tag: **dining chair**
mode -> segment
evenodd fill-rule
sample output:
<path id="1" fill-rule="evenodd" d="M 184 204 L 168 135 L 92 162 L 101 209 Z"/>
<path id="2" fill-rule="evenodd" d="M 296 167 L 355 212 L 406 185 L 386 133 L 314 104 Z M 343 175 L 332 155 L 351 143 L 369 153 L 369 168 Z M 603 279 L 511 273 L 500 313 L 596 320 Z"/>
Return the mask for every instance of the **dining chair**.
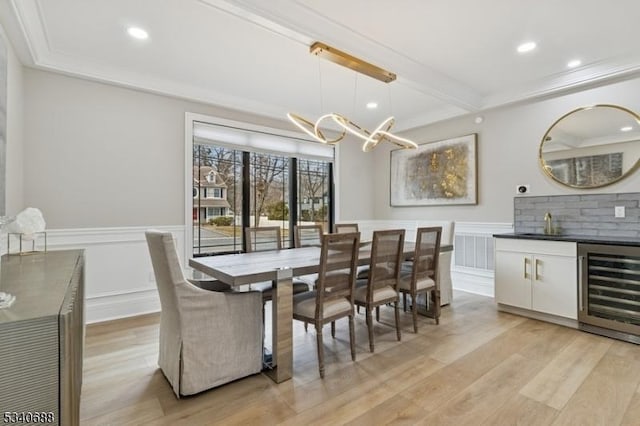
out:
<path id="1" fill-rule="evenodd" d="M 359 233 L 348 233 L 344 234 L 327 234 L 322 237 L 319 274 L 315 289 L 309 293 L 294 295 L 293 300 L 293 319 L 306 322 L 315 325 L 317 341 L 317 351 L 320 377 L 324 378 L 324 367 L 323 326 L 328 323 L 332 323 L 332 336 L 335 337 L 335 321 L 345 317 L 349 318 L 349 331 L 351 355 L 353 362 L 356 358 L 354 327 L 354 290 L 356 275 L 356 268 L 359 250 Z"/>
<path id="2" fill-rule="evenodd" d="M 275 250 L 282 250 L 282 244 L 281 231 L 280 227 L 275 226 L 273 227 L 249 227 L 245 228 L 245 244 L 247 253 Z M 263 282 L 265 283 L 251 284 L 251 288 L 259 290 L 263 293 L 263 298 L 265 302 L 272 299 L 272 282 Z M 300 280 L 293 280 L 293 294 L 309 291 L 309 287 L 308 283 Z"/>
<path id="3" fill-rule="evenodd" d="M 245 245 L 247 253 L 275 250 L 282 250 L 281 228 L 277 226 L 272 227 L 249 227 L 245 228 Z M 263 322 L 265 315 L 265 304 L 273 299 L 273 285 L 271 281 L 249 284 L 249 289 L 253 290 L 257 290 L 261 292 L 263 300 Z M 294 278 L 292 285 L 292 290 L 293 294 L 308 292 L 310 287 L 308 282 L 300 279 Z M 308 328 L 305 323 L 305 330 Z"/>
<path id="4" fill-rule="evenodd" d="M 321 225 L 296 225 L 294 228 L 294 244 L 296 248 L 315 246 L 319 247 L 321 245 L 323 233 L 323 229 Z"/>
<path id="5" fill-rule="evenodd" d="M 270 227 L 246 227 L 244 235 L 245 237 L 245 252 L 255 252 L 273 250 L 278 250 L 282 249 L 281 227 L 277 226 Z"/>
<path id="6" fill-rule="evenodd" d="M 424 227 L 417 229 L 415 250 L 412 262 L 405 262 L 402 267 L 399 283 L 399 290 L 403 295 L 403 306 L 406 313 L 406 295 L 411 297 L 414 332 L 417 333 L 417 298 L 419 294 L 430 295 L 430 300 L 424 300 L 429 306 L 428 314 L 434 318 L 437 326 L 439 324 L 440 310 L 440 292 L 438 276 L 438 267 L 442 227 Z"/>
<path id="7" fill-rule="evenodd" d="M 372 244 L 368 278 L 359 280 L 354 295 L 354 303 L 358 306 L 362 306 L 365 310 L 369 339 L 370 351 L 374 353 L 374 341 L 372 311 L 376 309 L 376 318 L 379 322 L 379 307 L 393 302 L 397 339 L 401 340 L 398 305 L 399 299 L 398 286 L 403 250 L 405 233 L 404 229 L 393 230 L 374 231 Z"/>
<path id="8" fill-rule="evenodd" d="M 185 279 L 179 260 L 173 236 L 170 232 L 150 230 L 145 233 L 160 300 L 161 310 L 159 333 L 159 349 L 158 364 L 177 397 L 194 394 L 261 371 L 262 367 L 262 340 L 261 297 L 258 292 L 228 292 L 208 291 L 194 286 Z"/>
<path id="9" fill-rule="evenodd" d="M 357 223 L 336 223 L 334 226 L 334 232 L 337 233 L 359 232 L 359 228 Z"/>

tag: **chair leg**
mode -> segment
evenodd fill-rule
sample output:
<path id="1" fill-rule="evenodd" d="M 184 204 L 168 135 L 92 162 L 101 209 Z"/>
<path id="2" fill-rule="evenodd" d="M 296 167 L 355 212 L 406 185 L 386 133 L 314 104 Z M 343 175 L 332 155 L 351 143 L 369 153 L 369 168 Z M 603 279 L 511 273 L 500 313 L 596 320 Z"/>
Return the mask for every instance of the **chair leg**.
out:
<path id="1" fill-rule="evenodd" d="M 407 302 L 406 293 L 403 292 L 402 294 L 403 296 L 403 311 L 406 312 L 407 310 Z"/>
<path id="2" fill-rule="evenodd" d="M 324 378 L 324 356 L 323 345 L 322 326 L 317 324 L 316 325 L 317 348 L 319 371 L 319 373 L 321 378 Z"/>
<path id="3" fill-rule="evenodd" d="M 335 329 L 336 331 L 335 325 L 335 321 L 332 321 L 331 324 L 331 332 L 332 338 L 335 338 Z"/>
<path id="4" fill-rule="evenodd" d="M 412 303 L 412 313 L 413 321 L 414 333 L 418 333 L 418 328 L 417 321 L 418 323 L 417 310 L 417 303 Z M 417 299 L 417 295 L 412 295 L 412 300 L 416 300 Z"/>
<path id="5" fill-rule="evenodd" d="M 396 324 L 397 338 L 398 341 L 401 341 L 401 332 L 400 328 L 399 311 L 399 301 L 396 301 L 394 304 L 395 320 Z"/>
<path id="6" fill-rule="evenodd" d="M 440 301 L 440 291 L 435 289 L 432 293 L 433 312 L 436 324 L 437 325 L 439 325 L 439 319 L 441 310 Z"/>
<path id="7" fill-rule="evenodd" d="M 371 310 L 368 309 L 370 308 L 366 308 L 366 319 L 368 330 L 370 347 L 370 351 L 374 353 L 374 346 L 373 327 L 372 314 Z"/>
<path id="8" fill-rule="evenodd" d="M 380 306 L 376 306 L 376 321 L 379 322 L 380 322 Z"/>
<path id="9" fill-rule="evenodd" d="M 355 341 L 354 320 L 354 316 L 350 314 L 349 318 L 349 322 L 350 344 L 352 360 L 352 361 L 356 361 Z"/>

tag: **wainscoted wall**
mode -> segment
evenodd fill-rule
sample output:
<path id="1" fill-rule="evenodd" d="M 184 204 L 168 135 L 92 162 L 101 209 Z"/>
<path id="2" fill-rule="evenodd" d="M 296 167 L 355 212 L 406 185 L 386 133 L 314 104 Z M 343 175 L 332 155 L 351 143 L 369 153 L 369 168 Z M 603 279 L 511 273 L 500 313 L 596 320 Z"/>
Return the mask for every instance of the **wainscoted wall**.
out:
<path id="1" fill-rule="evenodd" d="M 86 322 L 91 323 L 160 311 L 160 305 L 144 233 L 150 227 L 116 227 L 110 228 L 58 229 L 47 230 L 49 250 L 84 249 L 86 258 Z M 491 236 L 495 233 L 512 232 L 511 224 L 504 224 L 457 222 L 455 226 L 453 262 L 451 266 L 454 289 L 493 296 L 493 253 Z M 378 229 L 397 227 L 414 229 L 418 226 L 434 225 L 436 221 L 372 221 L 359 221 L 363 235 Z M 184 257 L 185 250 L 184 225 L 160 226 L 154 228 L 172 232 L 177 242 L 177 249 L 184 267 L 187 263 Z M 2 240 L 2 252 L 6 252 L 6 234 Z"/>
<path id="2" fill-rule="evenodd" d="M 513 227 L 511 223 L 455 222 L 453 232 L 449 235 L 443 235 L 443 243 L 454 244 L 453 260 L 451 266 L 452 285 L 453 289 L 494 297 L 494 274 L 493 267 L 494 263 L 493 234 L 513 232 Z M 357 221 L 363 239 L 371 238 L 371 233 L 376 229 L 382 229 L 403 228 L 408 230 L 406 237 L 409 240 L 415 239 L 415 232 L 409 231 L 420 226 L 437 226 L 445 221 L 427 220 L 370 220 L 366 221 Z"/>
<path id="3" fill-rule="evenodd" d="M 451 276 L 454 289 L 492 297 L 494 296 L 494 255 L 493 234 L 513 232 L 512 223 L 490 223 L 456 222 L 454 241 L 454 253 Z"/>
<path id="4" fill-rule="evenodd" d="M 514 197 L 514 224 L 515 232 L 530 233 L 542 233 L 544 228 L 544 216 L 547 211 L 552 214 L 552 224 L 559 227 L 562 234 L 593 236 L 601 235 L 608 236 L 640 237 L 640 193 L 569 195 L 522 197 Z M 615 218 L 615 206 L 625 206 L 625 218 Z"/>
<path id="5" fill-rule="evenodd" d="M 85 249 L 86 321 L 90 323 L 159 311 L 160 305 L 151 263 L 144 234 L 148 227 L 118 227 L 120 228 L 56 229 L 47 231 L 48 249 L 52 250 L 75 249 Z M 172 232 L 176 239 L 178 252 L 184 265 L 184 226 L 161 226 L 153 228 Z"/>

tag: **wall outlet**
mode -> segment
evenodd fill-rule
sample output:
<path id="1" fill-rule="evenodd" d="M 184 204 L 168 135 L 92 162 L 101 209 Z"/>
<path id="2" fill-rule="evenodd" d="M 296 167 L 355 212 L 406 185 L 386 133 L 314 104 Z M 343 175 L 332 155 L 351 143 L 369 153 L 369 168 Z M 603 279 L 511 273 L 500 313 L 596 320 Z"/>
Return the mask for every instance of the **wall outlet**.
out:
<path id="1" fill-rule="evenodd" d="M 527 184 L 516 185 L 516 194 L 520 195 L 527 194 L 530 192 L 530 186 L 531 185 Z"/>
<path id="2" fill-rule="evenodd" d="M 615 206 L 614 210 L 615 214 L 615 218 L 625 218 L 625 206 Z"/>

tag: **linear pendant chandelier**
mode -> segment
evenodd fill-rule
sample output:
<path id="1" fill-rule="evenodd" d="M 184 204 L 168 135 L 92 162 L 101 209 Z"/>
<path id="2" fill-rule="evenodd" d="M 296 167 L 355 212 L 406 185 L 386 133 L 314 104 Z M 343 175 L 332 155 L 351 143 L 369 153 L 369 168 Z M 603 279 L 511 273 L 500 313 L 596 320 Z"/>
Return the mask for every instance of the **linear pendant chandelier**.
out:
<path id="1" fill-rule="evenodd" d="M 370 151 L 383 141 L 388 141 L 402 148 L 415 149 L 418 145 L 409 139 L 400 137 L 390 132 L 395 122 L 395 118 L 391 116 L 387 118 L 372 131 L 358 125 L 343 115 L 336 113 L 330 113 L 322 115 L 314 122 L 294 113 L 289 112 L 287 116 L 296 126 L 308 135 L 322 143 L 329 144 L 335 144 L 341 141 L 348 134 L 355 136 L 364 141 L 362 148 L 365 152 Z M 395 74 L 334 48 L 316 41 L 310 48 L 311 53 L 358 72 L 387 83 L 394 81 L 397 78 Z M 321 123 L 329 119 L 342 130 L 335 138 L 327 138 L 321 130 Z"/>

